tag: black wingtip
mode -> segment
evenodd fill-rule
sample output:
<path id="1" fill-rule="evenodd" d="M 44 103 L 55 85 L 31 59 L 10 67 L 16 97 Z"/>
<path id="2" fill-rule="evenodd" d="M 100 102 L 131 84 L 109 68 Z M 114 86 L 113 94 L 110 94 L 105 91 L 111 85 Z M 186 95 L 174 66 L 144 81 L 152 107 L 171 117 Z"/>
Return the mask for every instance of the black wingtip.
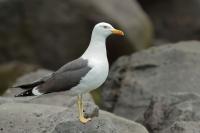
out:
<path id="1" fill-rule="evenodd" d="M 25 91 L 24 91 L 19 94 L 15 95 L 15 97 L 21 97 L 30 96 L 34 96 L 33 92 L 32 94 L 32 89 L 30 89 Z"/>
<path id="2" fill-rule="evenodd" d="M 28 89 L 27 85 L 14 85 L 9 88 L 17 88 L 26 89 L 24 88 Z"/>
<path id="3" fill-rule="evenodd" d="M 10 88 L 19 88 L 27 90 L 35 87 L 45 82 L 42 80 L 38 80 L 40 81 L 35 81 L 31 83 L 24 84 L 18 85 L 20 84 L 16 85 L 14 85 Z"/>

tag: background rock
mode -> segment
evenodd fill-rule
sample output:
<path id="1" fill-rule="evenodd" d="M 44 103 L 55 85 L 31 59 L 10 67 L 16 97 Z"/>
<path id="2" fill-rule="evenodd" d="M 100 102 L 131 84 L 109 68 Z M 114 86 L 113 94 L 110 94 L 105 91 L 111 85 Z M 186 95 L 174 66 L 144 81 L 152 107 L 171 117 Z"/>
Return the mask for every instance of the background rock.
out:
<path id="1" fill-rule="evenodd" d="M 199 31 L 200 33 L 200 13 L 199 15 L 200 9 L 200 4 L 199 0 L 169 0 L 165 1 L 159 0 L 138 0 L 143 8 L 149 16 L 150 17 L 155 28 L 155 33 L 156 39 L 160 39 L 169 41 L 174 42 L 186 40 L 200 40 Z"/>
<path id="2" fill-rule="evenodd" d="M 108 109 L 116 114 L 127 118 L 133 120 L 142 120 L 145 111 L 149 105 L 152 97 L 153 96 L 165 95 L 173 93 L 183 92 L 200 93 L 199 87 L 200 87 L 200 48 L 200 42 L 194 41 L 190 41 L 186 42 L 181 42 L 173 45 L 166 45 L 161 47 L 157 47 L 142 51 L 127 57 L 123 57 L 113 64 L 108 79 L 104 85 L 102 89 L 102 93 L 103 105 L 104 109 Z"/>
<path id="3" fill-rule="evenodd" d="M 100 116 L 92 119 L 92 121 L 84 125 L 80 123 L 77 116 L 78 112 L 73 110 L 75 108 L 66 108 L 53 106 L 41 105 L 32 104 L 12 103 L 9 103 L 0 105 L 0 129 L 2 133 L 13 133 L 17 132 L 24 133 L 28 132 L 31 133 L 42 133 L 46 132 L 51 133 L 67 133 L 65 132 L 72 133 L 82 132 L 93 133 L 103 133 L 101 132 L 108 133 L 112 132 L 115 133 L 122 133 L 120 132 L 129 133 L 148 133 L 144 127 L 139 124 L 132 122 L 103 111 L 100 112 Z"/>
<path id="4" fill-rule="evenodd" d="M 7 89 L 9 87 L 13 84 L 18 77 L 26 73 L 37 70 L 39 67 L 36 65 L 27 64 L 19 62 L 8 62 L 10 63 L 1 64 L 0 67 L 0 95 L 2 95 Z"/>
<path id="5" fill-rule="evenodd" d="M 108 44 L 109 58 L 110 60 L 114 60 L 121 55 L 131 53 L 135 49 L 141 49 L 145 48 L 151 44 L 152 36 L 152 26 L 148 18 L 136 2 L 131 0 L 126 0 L 122 2 L 119 0 L 107 0 L 97 1 L 91 0 L 87 1 L 75 0 L 70 0 L 66 1 L 60 0 L 28 0 L 30 1 L 22 0 L 4 0 L 0 2 L 0 19 L 2 20 L 0 23 L 0 62 L 6 62 L 9 60 L 19 60 L 39 64 L 48 69 L 56 69 L 66 62 L 78 57 L 82 54 L 88 45 L 92 29 L 95 24 L 102 21 L 110 22 L 111 23 L 124 31 L 126 35 L 126 39 L 115 37 L 117 38 L 110 37 Z"/>
<path id="6" fill-rule="evenodd" d="M 197 133 L 200 131 L 199 127 L 200 121 L 200 115 L 199 111 L 200 107 L 200 95 L 189 93 L 179 93 L 179 94 L 160 96 L 154 96 L 151 101 L 150 105 L 146 111 L 144 115 L 144 119 L 143 123 L 148 129 L 151 133 L 193 133 L 191 132 Z"/>

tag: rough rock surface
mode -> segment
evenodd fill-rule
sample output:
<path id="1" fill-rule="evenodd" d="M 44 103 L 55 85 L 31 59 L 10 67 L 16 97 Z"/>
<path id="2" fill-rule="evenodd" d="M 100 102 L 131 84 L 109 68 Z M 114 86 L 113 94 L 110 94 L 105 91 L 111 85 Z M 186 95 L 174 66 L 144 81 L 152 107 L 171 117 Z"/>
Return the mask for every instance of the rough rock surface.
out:
<path id="1" fill-rule="evenodd" d="M 200 125 L 200 112 L 199 114 L 200 106 L 200 95 L 195 94 L 191 93 L 177 93 L 179 94 L 160 96 L 156 96 L 152 98 L 150 105 L 146 111 L 144 116 L 144 120 L 143 122 L 144 124 L 148 129 L 151 133 L 199 133 L 200 129 L 199 127 Z"/>
<path id="2" fill-rule="evenodd" d="M 172 45 L 167 45 L 148 49 L 137 53 L 130 56 L 120 58 L 112 67 L 108 79 L 102 88 L 103 107 L 113 112 L 118 115 L 134 120 L 142 121 L 144 112 L 148 107 L 150 103 L 152 96 L 166 95 L 167 94 L 182 92 L 188 92 L 200 94 L 200 66 L 200 42 L 196 41 L 190 41 L 186 42 L 182 42 Z"/>
<path id="3" fill-rule="evenodd" d="M 85 1 L 79 0 L 15 0 L 4 0 L 0 2 L 0 25 L 0 62 L 5 62 L 9 60 L 22 60 L 28 62 L 32 62 L 41 64 L 45 67 L 51 69 L 56 69 L 67 61 L 69 61 L 80 56 L 88 45 L 90 38 L 92 28 L 97 23 L 103 21 L 109 22 L 124 30 L 126 34 L 126 41 L 119 38 L 110 39 L 109 44 L 117 43 L 114 45 L 109 45 L 111 53 L 109 57 L 113 59 L 123 54 L 133 52 L 134 49 L 141 49 L 148 46 L 151 42 L 152 38 L 152 26 L 148 18 L 136 2 L 131 0 L 124 0 L 122 3 L 121 0 L 102 0 L 100 1 L 92 0 Z"/>
<path id="4" fill-rule="evenodd" d="M 181 122 L 176 122 L 168 129 L 161 132 L 162 133 L 199 133 L 200 131 L 200 127 L 199 129 L 200 125 L 200 122 L 189 122 L 179 121 Z"/>
<path id="5" fill-rule="evenodd" d="M 80 123 L 77 117 L 77 111 L 74 111 L 74 108 L 66 108 L 53 106 L 43 105 L 32 104 L 16 103 L 9 103 L 0 105 L 0 133 L 17 133 L 15 132 L 23 133 L 28 133 L 26 132 L 33 133 L 75 133 L 81 132 L 90 133 L 122 133 L 120 132 L 129 133 L 148 133 L 144 127 L 134 122 L 124 119 L 103 111 L 100 111 L 99 117 L 93 118 L 92 121 L 84 125 Z"/>
<path id="6" fill-rule="evenodd" d="M 138 0 L 151 19 L 155 29 L 156 38 L 164 39 L 167 40 L 172 41 L 193 40 L 200 40 L 199 32 L 200 30 L 200 24 L 199 26 L 200 20 L 200 13 L 199 15 L 200 9 L 200 5 L 199 0 L 166 0 L 168 1 L 162 0 Z"/>

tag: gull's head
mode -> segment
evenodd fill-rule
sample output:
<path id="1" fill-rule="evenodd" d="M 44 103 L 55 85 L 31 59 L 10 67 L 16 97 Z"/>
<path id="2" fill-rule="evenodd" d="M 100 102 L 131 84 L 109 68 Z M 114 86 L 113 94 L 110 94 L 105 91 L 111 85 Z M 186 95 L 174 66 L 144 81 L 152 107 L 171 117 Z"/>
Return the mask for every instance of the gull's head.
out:
<path id="1" fill-rule="evenodd" d="M 118 30 L 114 28 L 111 24 L 103 22 L 96 24 L 93 30 L 93 33 L 96 35 L 105 37 L 105 38 L 112 34 L 123 36 L 125 34 L 120 30 Z"/>

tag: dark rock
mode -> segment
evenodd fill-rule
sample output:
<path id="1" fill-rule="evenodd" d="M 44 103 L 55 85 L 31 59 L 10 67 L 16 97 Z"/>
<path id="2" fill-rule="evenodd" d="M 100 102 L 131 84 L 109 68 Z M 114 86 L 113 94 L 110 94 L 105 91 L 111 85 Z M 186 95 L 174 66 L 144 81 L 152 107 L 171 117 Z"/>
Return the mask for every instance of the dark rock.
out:
<path id="1" fill-rule="evenodd" d="M 120 94 L 121 84 L 122 80 L 124 77 L 127 69 L 126 66 L 127 66 L 129 62 L 129 58 L 124 56 L 124 57 L 119 58 L 116 63 L 114 63 L 110 69 L 110 71 L 108 77 L 106 81 L 102 87 L 102 100 L 103 108 L 107 109 L 105 110 L 113 111 L 115 103 L 116 103 L 118 98 Z"/>
<path id="2" fill-rule="evenodd" d="M 156 39 L 157 38 L 159 38 L 171 41 L 172 42 L 180 41 L 185 40 L 200 40 L 200 35 L 199 37 L 200 29 L 200 14 L 197 12 L 200 12 L 200 5 L 199 0 L 169 0 L 165 1 L 161 0 L 138 0 L 143 8 L 147 13 L 150 17 L 155 28 Z"/>
<path id="3" fill-rule="evenodd" d="M 84 125 L 79 122 L 77 115 L 78 114 L 77 110 L 74 112 L 75 108 L 67 108 L 52 106 L 32 104 L 12 103 L 8 103 L 0 105 L 0 127 L 2 133 L 14 133 L 18 132 L 23 133 L 29 132 L 30 133 L 45 133 L 43 132 L 52 133 L 75 133 L 79 132 L 96 133 L 122 133 L 120 132 L 129 133 L 148 133 L 146 129 L 142 126 L 132 121 L 127 120 L 116 116 L 107 112 L 101 111 L 99 117 L 94 118 L 88 123 Z"/>
<path id="4" fill-rule="evenodd" d="M 0 62 L 6 62 L 9 60 L 21 60 L 26 62 L 37 63 L 41 64 L 45 67 L 51 69 L 56 69 L 68 61 L 78 57 L 82 54 L 88 45 L 92 29 L 95 24 L 102 21 L 109 22 L 116 26 L 120 27 L 125 32 L 127 41 L 124 39 L 116 38 L 112 39 L 112 36 L 108 42 L 109 50 L 109 57 L 113 60 L 123 54 L 127 54 L 133 52 L 134 49 L 142 49 L 150 45 L 152 40 L 152 26 L 148 18 L 135 1 L 127 0 L 122 1 L 120 0 L 107 0 L 97 1 L 91 0 L 87 1 L 75 0 L 16 0 L 4 0 L 0 2 L 0 55 Z M 117 43 L 114 45 L 109 45 L 109 44 Z"/>
<path id="5" fill-rule="evenodd" d="M 133 120 L 143 120 L 143 116 L 145 111 L 148 107 L 150 103 L 152 96 L 166 95 L 181 92 L 188 92 L 200 94 L 200 81 L 199 83 L 200 75 L 200 42 L 194 41 L 189 41 L 187 42 L 182 42 L 172 45 L 167 45 L 159 47 L 151 48 L 126 57 L 121 58 L 113 64 L 108 79 L 102 88 L 102 93 L 103 105 L 104 109 L 110 110 L 116 114 L 127 118 Z"/>
<path id="6" fill-rule="evenodd" d="M 199 111 L 200 107 L 200 96 L 195 94 L 188 93 L 184 93 L 180 94 L 181 93 L 174 95 L 156 96 L 152 98 L 150 105 L 146 111 L 144 115 L 144 124 L 148 129 L 150 131 L 153 133 L 188 133 L 192 132 L 197 133 L 200 131 L 199 127 L 200 119 L 200 115 Z"/>

